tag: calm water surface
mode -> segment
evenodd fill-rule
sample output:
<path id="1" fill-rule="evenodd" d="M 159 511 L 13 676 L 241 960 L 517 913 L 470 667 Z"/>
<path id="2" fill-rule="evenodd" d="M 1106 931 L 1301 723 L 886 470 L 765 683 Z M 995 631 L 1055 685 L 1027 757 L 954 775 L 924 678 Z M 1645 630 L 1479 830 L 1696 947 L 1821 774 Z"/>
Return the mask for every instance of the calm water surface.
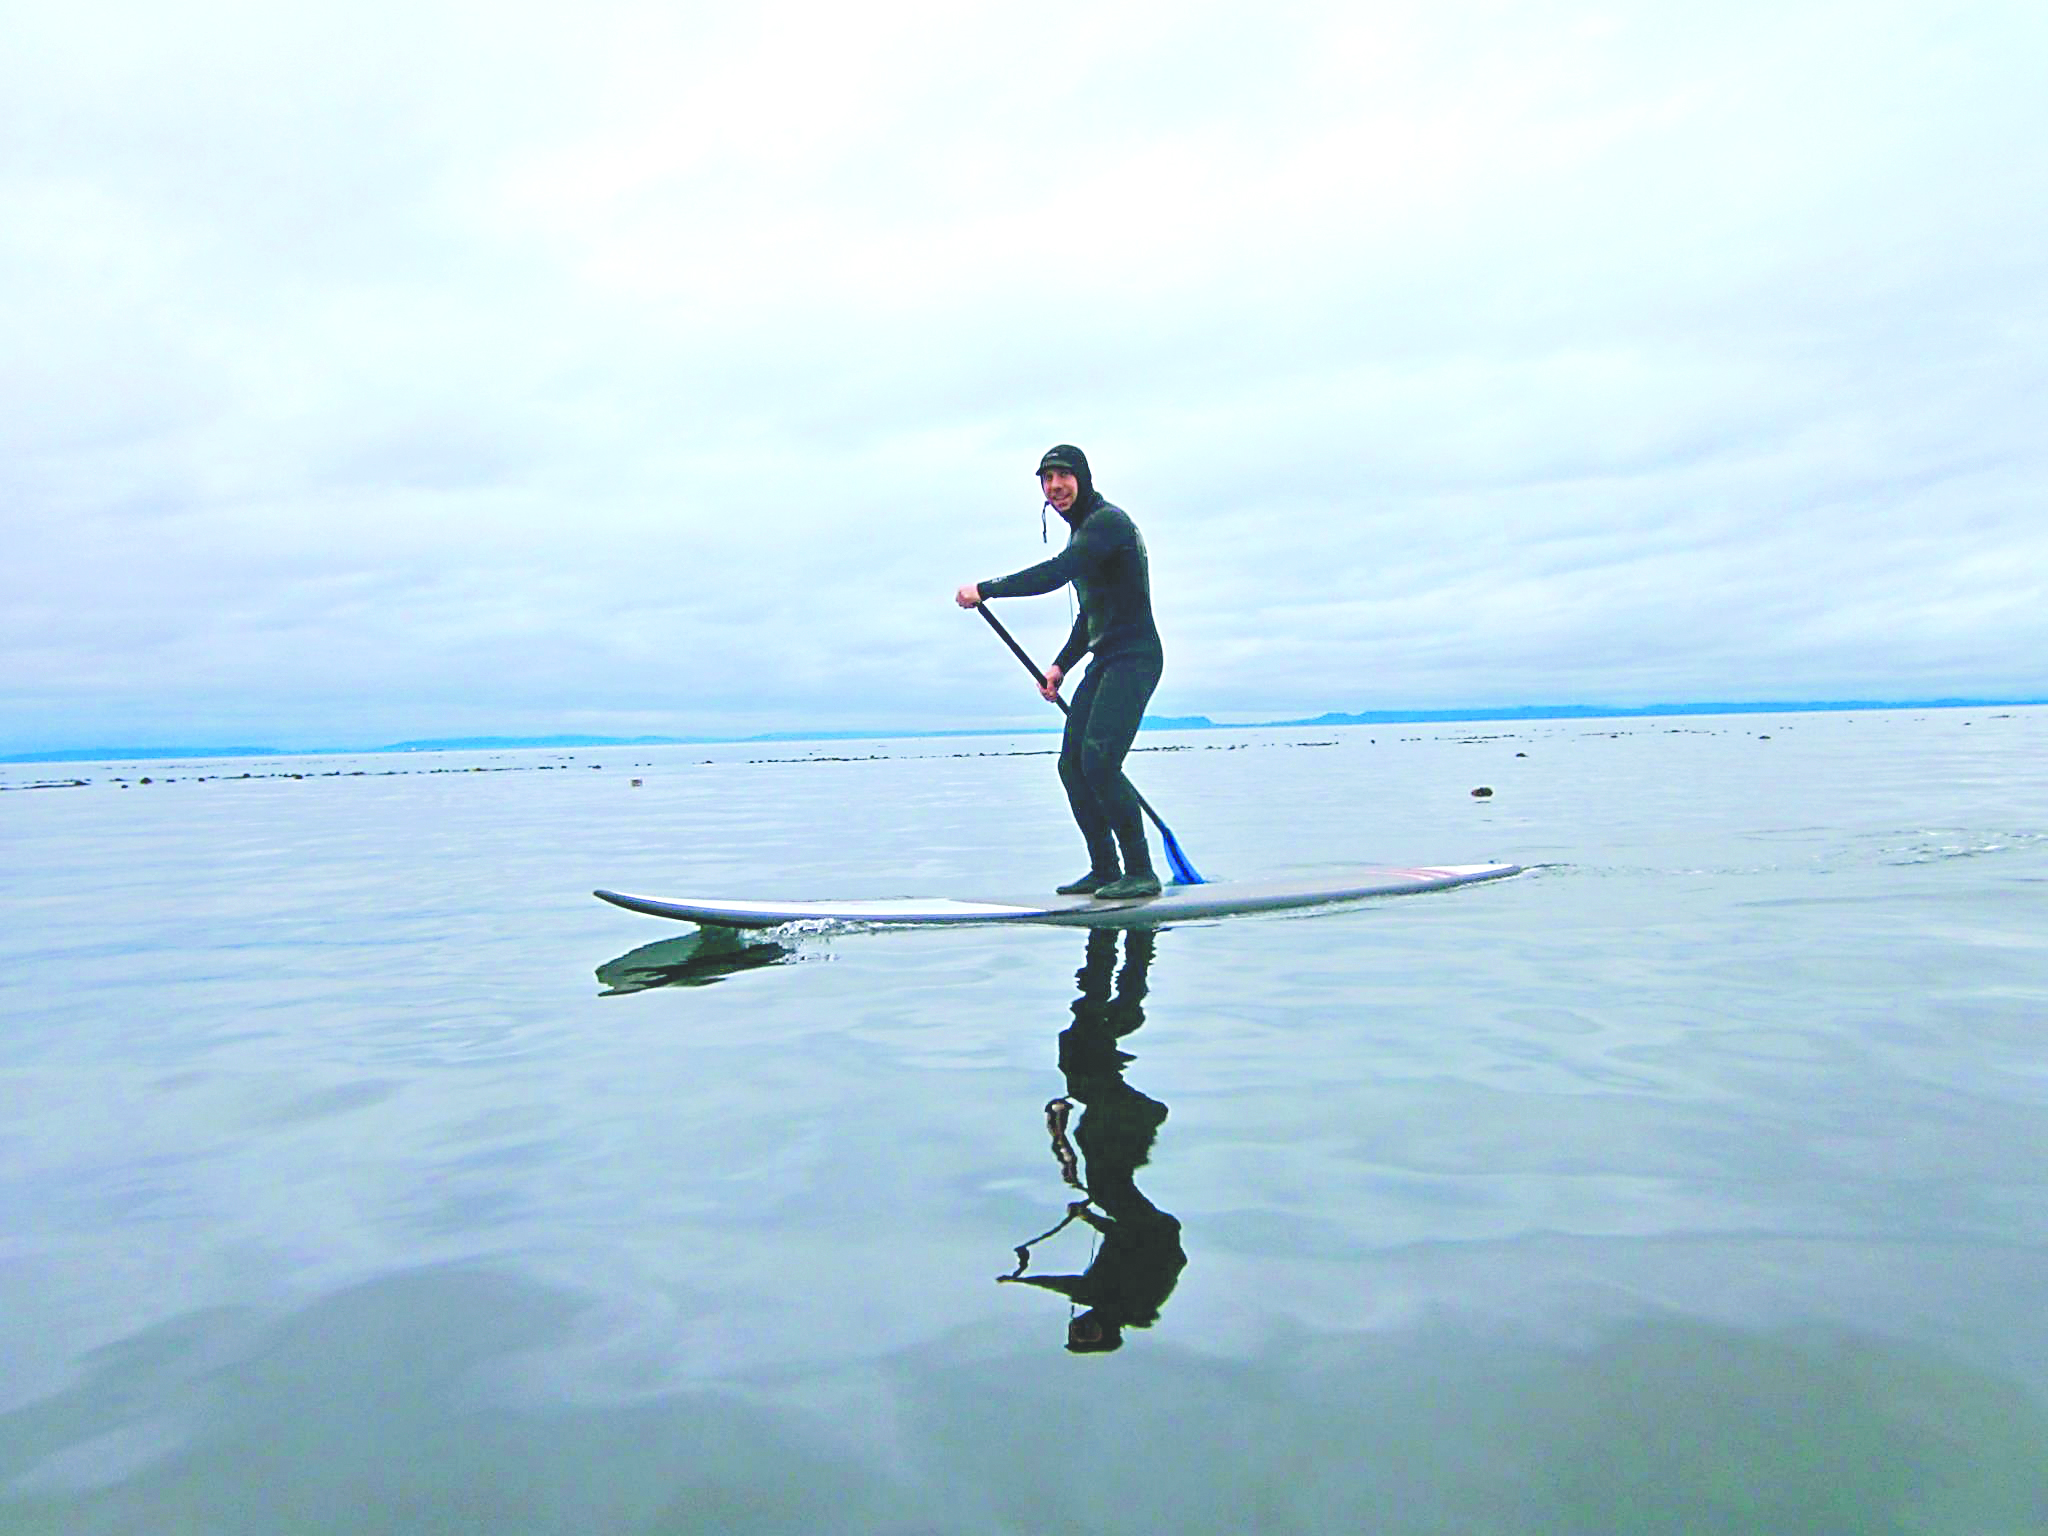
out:
<path id="1" fill-rule="evenodd" d="M 2048 710 L 1968 711 L 1150 735 L 1132 773 L 1212 878 L 1357 862 L 1525 862 L 1515 881 L 1310 915 L 1185 924 L 1148 937 L 1046 929 L 784 931 L 726 945 L 591 901 L 596 885 L 679 895 L 970 895 L 1052 885 L 1080 867 L 1042 738 L 0 769 L 0 1531 L 11 1532 L 1883 1532 L 2040 1533 L 2048 1510 Z"/>

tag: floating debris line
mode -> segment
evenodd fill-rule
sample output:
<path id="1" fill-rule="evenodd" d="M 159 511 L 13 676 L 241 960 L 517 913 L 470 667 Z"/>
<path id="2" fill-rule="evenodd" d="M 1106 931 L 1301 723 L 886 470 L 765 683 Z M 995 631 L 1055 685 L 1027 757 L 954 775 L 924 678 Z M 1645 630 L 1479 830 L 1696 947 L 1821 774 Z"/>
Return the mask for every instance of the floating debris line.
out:
<path id="1" fill-rule="evenodd" d="M 484 764 L 462 767 L 246 771 L 231 773 L 187 773 L 181 777 L 111 775 L 105 782 L 123 788 L 190 782 L 200 783 L 269 780 L 302 780 L 555 771 L 581 767 L 601 771 L 604 763 L 559 762 Z M 695 766 L 790 766 L 896 761 L 1055 756 L 1058 748 L 1031 748 L 999 751 L 984 750 L 943 753 L 824 755 L 738 759 L 723 765 L 715 759 L 701 759 Z M 1233 752 L 1255 748 L 1332 748 L 1341 744 L 1334 739 L 1267 743 L 1245 742 L 1138 746 L 1136 752 Z M 0 785 L 0 792 L 11 790 L 89 787 L 98 781 L 86 777 Z M 646 770 L 655 764 L 637 761 L 629 766 Z"/>

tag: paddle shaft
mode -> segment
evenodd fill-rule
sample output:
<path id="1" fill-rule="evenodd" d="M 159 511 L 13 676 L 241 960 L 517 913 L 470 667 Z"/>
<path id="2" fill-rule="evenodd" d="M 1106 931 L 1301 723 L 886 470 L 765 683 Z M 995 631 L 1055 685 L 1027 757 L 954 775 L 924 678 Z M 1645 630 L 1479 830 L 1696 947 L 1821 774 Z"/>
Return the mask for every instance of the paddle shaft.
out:
<path id="1" fill-rule="evenodd" d="M 1043 690 L 1047 685 L 1048 679 L 1018 642 L 994 615 L 985 602 L 977 605 L 977 610 L 1021 663 Z M 1069 709 L 1068 703 L 1055 692 L 1051 700 L 1066 714 Z"/>
<path id="2" fill-rule="evenodd" d="M 1133 788 L 1133 793 L 1141 810 L 1158 829 L 1177 882 L 1183 884 L 1206 884 L 1183 853 L 1174 835 L 1151 805 Z M 977 610 L 1043 690 L 1048 684 L 1048 678 L 985 603 L 978 603 Z M 1070 713 L 1068 703 L 1054 691 L 1051 698 L 1064 714 Z"/>

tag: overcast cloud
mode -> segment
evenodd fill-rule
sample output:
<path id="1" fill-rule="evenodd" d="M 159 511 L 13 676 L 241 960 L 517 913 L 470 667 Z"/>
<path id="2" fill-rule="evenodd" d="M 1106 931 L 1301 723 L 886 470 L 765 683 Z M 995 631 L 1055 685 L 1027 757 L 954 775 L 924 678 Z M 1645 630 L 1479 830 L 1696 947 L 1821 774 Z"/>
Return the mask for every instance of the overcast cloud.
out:
<path id="1" fill-rule="evenodd" d="M 1033 465 L 1048 443 L 1075 440 L 1147 534 L 1169 667 L 1154 710 L 1245 720 L 1340 709 L 1511 703 L 2047 695 L 2048 5 L 2013 3 L 1489 3 L 896 5 L 0 4 L 0 749 L 143 742 L 362 745 L 420 735 L 687 732 L 1045 723 L 1021 671 L 949 593 L 1042 558 Z M 1059 596 L 1004 605 L 1020 638 L 1048 657 L 1069 623 Z"/>

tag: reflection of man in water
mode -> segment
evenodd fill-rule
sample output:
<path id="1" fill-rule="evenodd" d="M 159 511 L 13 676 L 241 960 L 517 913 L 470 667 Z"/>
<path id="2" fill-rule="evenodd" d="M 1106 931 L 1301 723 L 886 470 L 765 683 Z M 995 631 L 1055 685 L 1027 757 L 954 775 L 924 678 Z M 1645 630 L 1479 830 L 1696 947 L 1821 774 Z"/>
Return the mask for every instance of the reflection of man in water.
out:
<path id="1" fill-rule="evenodd" d="M 1121 1347 L 1123 1327 L 1150 1327 L 1186 1265 L 1178 1219 L 1154 1206 L 1135 1186 L 1134 1172 L 1145 1164 L 1168 1108 L 1125 1083 L 1124 1068 L 1134 1058 L 1117 1043 L 1144 1023 L 1143 1002 L 1156 936 L 1150 928 L 1125 931 L 1125 966 L 1116 974 L 1116 929 L 1094 929 L 1089 932 L 1086 961 L 1076 977 L 1081 993 L 1071 1006 L 1075 1022 L 1059 1037 L 1059 1060 L 1069 1097 L 1047 1106 L 1057 1154 L 1063 1153 L 1066 1111 L 1075 1100 L 1084 1107 L 1072 1134 L 1085 1170 L 1067 1175 L 1088 1197 L 1069 1206 L 1067 1220 L 1082 1219 L 1100 1235 L 1100 1248 L 1083 1275 L 1025 1276 L 1030 1244 L 1020 1247 L 1017 1272 L 999 1279 L 1059 1292 L 1084 1309 L 1069 1324 L 1067 1349 L 1074 1352 L 1105 1352 Z"/>

